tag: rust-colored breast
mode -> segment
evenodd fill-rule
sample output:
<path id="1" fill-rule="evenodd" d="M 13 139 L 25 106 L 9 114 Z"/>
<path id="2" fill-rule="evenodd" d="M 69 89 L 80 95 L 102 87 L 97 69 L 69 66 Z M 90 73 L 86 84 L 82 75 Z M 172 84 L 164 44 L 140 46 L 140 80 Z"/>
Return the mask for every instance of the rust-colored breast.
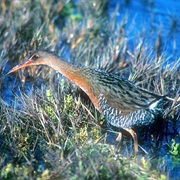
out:
<path id="1" fill-rule="evenodd" d="M 96 109 L 100 111 L 100 108 L 98 100 L 98 95 L 95 94 L 97 94 L 94 89 L 92 85 L 91 79 L 83 78 L 80 76 L 81 77 L 77 76 L 76 75 L 73 80 L 75 84 L 77 84 L 89 97 L 92 102 L 96 108 Z"/>

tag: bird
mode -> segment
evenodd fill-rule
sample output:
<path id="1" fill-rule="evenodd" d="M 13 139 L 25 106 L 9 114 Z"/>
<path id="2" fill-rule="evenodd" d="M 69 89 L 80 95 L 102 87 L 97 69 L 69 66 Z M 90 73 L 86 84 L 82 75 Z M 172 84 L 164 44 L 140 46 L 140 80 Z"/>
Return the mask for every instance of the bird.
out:
<path id="1" fill-rule="evenodd" d="M 83 90 L 89 97 L 95 107 L 105 118 L 108 124 L 114 127 L 127 131 L 131 136 L 133 140 L 134 146 L 134 151 L 138 153 L 138 146 L 137 133 L 132 129 L 136 126 L 139 127 L 143 126 L 147 126 L 153 123 L 158 115 L 163 115 L 164 110 L 163 107 L 167 100 L 165 95 L 161 95 L 151 92 L 140 87 L 128 80 L 123 77 L 104 71 L 87 67 L 77 66 L 67 61 L 51 52 L 40 50 L 35 52 L 26 60 L 11 69 L 8 74 L 19 70 L 23 68 L 35 65 L 46 65 L 52 68 L 60 73 Z M 120 140 L 122 136 L 120 131 L 116 140 Z"/>

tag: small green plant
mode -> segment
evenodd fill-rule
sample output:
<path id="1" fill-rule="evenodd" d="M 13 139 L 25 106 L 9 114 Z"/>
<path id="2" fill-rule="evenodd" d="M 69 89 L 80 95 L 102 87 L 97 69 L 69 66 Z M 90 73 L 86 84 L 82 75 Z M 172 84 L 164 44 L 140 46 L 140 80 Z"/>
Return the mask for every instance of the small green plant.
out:
<path id="1" fill-rule="evenodd" d="M 159 180 L 166 180 L 168 178 L 163 174 L 162 173 L 158 179 Z"/>
<path id="2" fill-rule="evenodd" d="M 171 156 L 172 160 L 172 162 L 174 165 L 179 164 L 180 160 L 180 144 L 175 141 L 175 139 L 172 139 L 172 144 L 171 144 L 169 152 Z"/>
<path id="3" fill-rule="evenodd" d="M 13 171 L 13 166 L 10 162 L 8 165 L 7 163 L 7 166 L 2 169 L 1 172 L 1 178 L 8 179 L 11 175 Z"/>
<path id="4" fill-rule="evenodd" d="M 48 169 L 44 171 L 43 172 L 41 175 L 42 176 L 36 179 L 38 180 L 46 180 L 50 179 L 50 174 L 49 176 L 50 173 Z"/>
<path id="5" fill-rule="evenodd" d="M 99 178 L 102 179 L 111 179 L 111 175 L 108 170 L 106 166 L 105 165 L 101 165 L 99 168 Z"/>
<path id="6" fill-rule="evenodd" d="M 149 165 L 147 161 L 143 156 L 141 159 L 141 162 L 144 169 L 148 169 L 149 167 Z"/>
<path id="7" fill-rule="evenodd" d="M 71 111 L 73 107 L 73 100 L 72 95 L 68 94 L 64 96 L 64 110 L 68 110 Z"/>
<path id="8" fill-rule="evenodd" d="M 61 12 L 61 14 L 64 18 L 68 18 L 69 16 L 69 18 L 72 22 L 76 22 L 81 20 L 82 19 L 82 15 L 76 12 L 75 9 L 75 8 L 71 2 L 69 2 L 65 4 Z"/>
<path id="9" fill-rule="evenodd" d="M 96 140 L 100 138 L 101 136 L 100 137 L 100 133 L 99 129 L 98 129 L 94 127 L 93 129 L 92 127 L 91 134 L 92 134 L 92 138 Z"/>
<path id="10" fill-rule="evenodd" d="M 54 102 L 53 96 L 51 91 L 49 90 L 51 89 L 47 89 L 46 92 L 47 99 L 52 103 Z"/>
<path id="11" fill-rule="evenodd" d="M 53 121 L 56 120 L 56 115 L 55 117 L 54 111 L 52 106 L 54 103 L 54 101 L 52 93 L 48 88 L 46 91 L 47 100 L 48 98 L 49 102 L 45 107 L 45 110 L 48 115 Z"/>
<path id="12" fill-rule="evenodd" d="M 85 127 L 82 127 L 78 129 L 78 133 L 77 131 L 75 138 L 74 135 L 72 139 L 76 141 L 77 141 L 82 145 L 86 144 L 86 142 L 88 139 L 88 133 L 86 125 Z"/>
<path id="13" fill-rule="evenodd" d="M 175 139 L 172 139 L 172 142 L 169 152 L 172 156 L 180 158 L 180 144 L 178 143 L 176 143 Z"/>

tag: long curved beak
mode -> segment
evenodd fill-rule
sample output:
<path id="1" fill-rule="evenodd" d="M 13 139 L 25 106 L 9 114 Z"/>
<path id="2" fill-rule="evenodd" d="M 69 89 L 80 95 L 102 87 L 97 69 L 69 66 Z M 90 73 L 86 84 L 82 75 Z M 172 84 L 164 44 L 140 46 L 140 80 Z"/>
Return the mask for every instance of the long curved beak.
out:
<path id="1" fill-rule="evenodd" d="M 12 68 L 7 74 L 9 74 L 25 67 L 31 66 L 30 65 L 32 64 L 32 60 L 27 60 L 25 61 L 24 61 L 18 65 Z"/>

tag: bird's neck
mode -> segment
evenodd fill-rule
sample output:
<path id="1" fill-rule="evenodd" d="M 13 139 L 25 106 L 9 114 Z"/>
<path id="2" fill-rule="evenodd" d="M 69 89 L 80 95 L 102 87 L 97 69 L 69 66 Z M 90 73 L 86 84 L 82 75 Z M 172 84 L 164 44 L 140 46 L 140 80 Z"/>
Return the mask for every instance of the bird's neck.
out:
<path id="1" fill-rule="evenodd" d="M 49 66 L 63 75 L 77 85 L 81 87 L 80 88 L 84 89 L 84 85 L 85 81 L 83 77 L 82 68 L 76 66 L 55 56 L 51 56 L 50 60 L 47 63 L 48 67 Z"/>

